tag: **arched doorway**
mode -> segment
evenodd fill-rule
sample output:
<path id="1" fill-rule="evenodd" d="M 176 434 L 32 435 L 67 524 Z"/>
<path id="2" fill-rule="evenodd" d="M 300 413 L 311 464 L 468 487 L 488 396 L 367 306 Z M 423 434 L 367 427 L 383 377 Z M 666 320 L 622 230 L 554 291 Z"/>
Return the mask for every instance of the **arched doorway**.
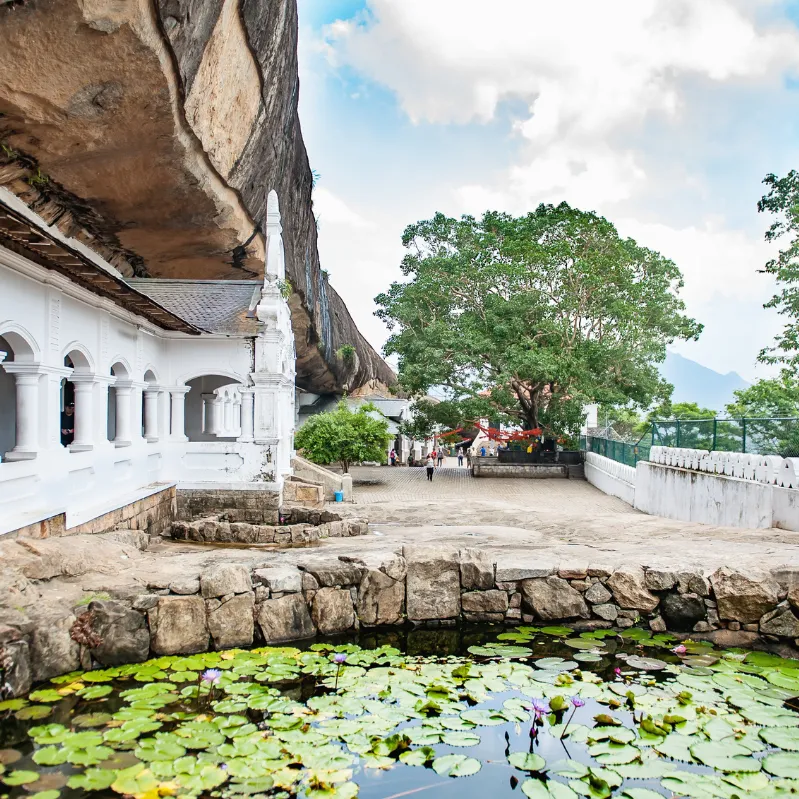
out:
<path id="1" fill-rule="evenodd" d="M 116 361 L 109 370 L 113 380 L 109 387 L 107 406 L 107 438 L 117 447 L 125 447 L 131 445 L 131 403 L 132 385 L 129 368 L 123 361 Z"/>
<path id="2" fill-rule="evenodd" d="M 79 345 L 70 347 L 63 360 L 64 366 L 72 370 L 71 375 L 62 381 L 59 425 L 61 445 L 74 452 L 92 450 L 93 446 L 92 424 L 94 420 L 93 395 L 95 381 L 93 366 L 86 352 Z"/>
<path id="3" fill-rule="evenodd" d="M 39 374 L 34 363 L 36 356 L 35 346 L 19 333 L 14 331 L 5 331 L 0 337 L 0 400 L 0 457 L 10 461 L 34 458 L 38 449 L 38 430 Z"/>
<path id="4" fill-rule="evenodd" d="M 232 382 L 229 377 L 218 375 L 206 375 L 187 381 L 186 385 L 190 389 L 185 402 L 185 416 L 186 434 L 190 441 L 234 441 L 241 434 L 241 385 Z"/>

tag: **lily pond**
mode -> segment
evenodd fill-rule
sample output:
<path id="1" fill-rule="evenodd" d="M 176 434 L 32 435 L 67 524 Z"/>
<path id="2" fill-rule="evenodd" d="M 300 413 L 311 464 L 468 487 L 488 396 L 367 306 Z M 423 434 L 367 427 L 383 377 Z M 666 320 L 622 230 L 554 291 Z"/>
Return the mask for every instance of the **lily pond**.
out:
<path id="1" fill-rule="evenodd" d="M 89 794 L 95 797 L 285 797 L 387 799 L 403 797 L 528 797 L 532 799 L 696 797 L 702 799 L 799 795 L 799 662 L 760 652 L 715 649 L 708 643 L 683 642 L 635 628 L 576 633 L 567 627 L 521 627 L 509 632 L 444 630 L 362 636 L 358 644 L 331 640 L 300 648 L 286 646 L 158 658 L 144 663 L 64 675 L 21 698 L 0 701 L 0 796 L 9 798 L 68 799 Z"/>

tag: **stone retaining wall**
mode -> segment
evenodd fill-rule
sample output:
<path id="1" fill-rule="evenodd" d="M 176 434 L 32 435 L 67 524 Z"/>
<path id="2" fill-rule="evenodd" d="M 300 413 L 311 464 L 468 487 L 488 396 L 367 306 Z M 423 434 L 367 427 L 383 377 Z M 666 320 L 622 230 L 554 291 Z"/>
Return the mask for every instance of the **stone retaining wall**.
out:
<path id="1" fill-rule="evenodd" d="M 140 530 L 154 536 L 163 535 L 170 527 L 176 516 L 177 507 L 175 486 L 171 486 L 96 517 L 85 523 L 66 528 L 66 515 L 62 513 L 8 533 L 13 536 L 39 539 L 66 535 L 93 534 L 122 529 Z"/>
<path id="2" fill-rule="evenodd" d="M 569 478 L 569 469 L 567 465 L 557 464 L 517 464 L 499 463 L 497 458 L 485 457 L 474 457 L 472 461 L 472 473 L 474 477 L 492 477 L 538 479 L 555 478 Z"/>
<path id="3" fill-rule="evenodd" d="M 777 645 L 790 654 L 799 642 L 799 568 L 749 575 L 724 567 L 708 575 L 700 570 L 671 571 L 634 565 L 611 568 L 593 564 L 498 563 L 478 549 L 448 550 L 407 546 L 375 565 L 356 559 L 312 556 L 298 567 L 284 565 L 253 569 L 229 563 L 213 566 L 198 579 L 177 580 L 150 589 L 131 600 L 94 600 L 86 606 L 38 608 L 30 618 L 10 614 L 0 625 L 0 662 L 8 662 L 6 677 L 14 693 L 25 693 L 31 684 L 75 669 L 142 661 L 148 657 L 292 641 L 383 625 L 455 626 L 459 621 L 512 624 L 567 623 L 583 629 L 626 628 L 639 624 L 656 631 L 669 630 L 711 640 L 721 646 Z"/>
<path id="4" fill-rule="evenodd" d="M 281 500 L 280 493 L 272 490 L 214 489 L 181 489 L 177 496 L 177 519 L 190 521 L 228 513 L 230 521 L 254 524 L 277 524 Z"/>

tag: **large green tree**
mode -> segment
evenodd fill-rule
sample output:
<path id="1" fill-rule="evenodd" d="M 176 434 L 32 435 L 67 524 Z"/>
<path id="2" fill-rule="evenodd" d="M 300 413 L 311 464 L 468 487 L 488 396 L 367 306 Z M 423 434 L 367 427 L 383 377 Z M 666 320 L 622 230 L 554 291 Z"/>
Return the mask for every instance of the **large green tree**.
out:
<path id="1" fill-rule="evenodd" d="M 353 463 L 368 461 L 382 462 L 385 458 L 389 440 L 388 423 L 373 404 L 367 403 L 360 406 L 354 411 L 349 408 L 345 401 L 341 401 L 335 410 L 311 416 L 295 436 L 295 447 L 302 455 L 319 464 L 339 463 L 346 474 Z"/>
<path id="2" fill-rule="evenodd" d="M 660 254 L 619 236 L 613 224 L 597 214 L 579 211 L 564 203 L 558 206 L 542 205 L 522 218 L 489 211 L 479 219 L 467 215 L 458 220 L 440 214 L 406 228 L 402 242 L 408 250 L 401 267 L 406 278 L 376 298 L 378 314 L 392 330 L 385 353 L 398 355 L 401 386 L 416 396 L 435 386 L 444 386 L 448 398 L 431 411 L 440 418 L 467 420 L 484 417 L 521 425 L 525 429 L 540 427 L 556 434 L 575 433 L 582 420 L 582 406 L 589 401 L 647 406 L 670 391 L 656 369 L 670 341 L 697 337 L 702 327 L 684 314 L 684 305 L 678 294 L 683 279 L 677 265 Z"/>
<path id="3" fill-rule="evenodd" d="M 785 178 L 779 178 L 771 173 L 762 181 L 769 187 L 769 191 L 758 203 L 758 211 L 772 213 L 776 218 L 766 234 L 767 241 L 787 240 L 787 245 L 779 253 L 777 257 L 766 264 L 763 271 L 775 276 L 779 292 L 766 304 L 765 308 L 774 308 L 787 319 L 782 332 L 777 338 L 773 346 L 762 350 L 759 357 L 761 361 L 768 363 L 783 363 L 795 369 L 799 364 L 799 172 L 792 170 Z"/>

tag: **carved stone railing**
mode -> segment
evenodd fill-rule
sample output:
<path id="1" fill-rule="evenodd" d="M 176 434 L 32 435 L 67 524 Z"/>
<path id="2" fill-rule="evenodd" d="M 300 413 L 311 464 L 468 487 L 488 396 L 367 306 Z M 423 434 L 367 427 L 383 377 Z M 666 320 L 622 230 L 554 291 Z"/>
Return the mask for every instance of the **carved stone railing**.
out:
<path id="1" fill-rule="evenodd" d="M 650 462 L 662 465 L 748 480 L 788 488 L 799 489 L 799 458 L 783 458 L 779 456 L 742 453 L 720 452 L 694 449 L 653 446 L 650 453 Z"/>

